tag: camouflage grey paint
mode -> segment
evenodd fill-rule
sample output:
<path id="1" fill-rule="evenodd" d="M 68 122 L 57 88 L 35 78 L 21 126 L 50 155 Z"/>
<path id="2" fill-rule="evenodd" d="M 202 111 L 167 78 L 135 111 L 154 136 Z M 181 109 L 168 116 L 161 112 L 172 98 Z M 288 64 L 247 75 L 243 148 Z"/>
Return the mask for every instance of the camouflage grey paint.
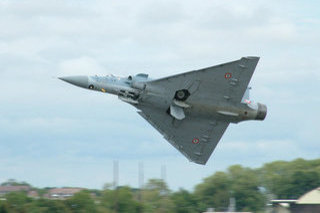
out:
<path id="1" fill-rule="evenodd" d="M 259 103 L 254 103 L 249 100 L 249 90 L 248 85 L 252 76 L 259 59 L 258 57 L 244 57 L 239 60 L 215 66 L 158 79 L 153 80 L 149 78 L 147 74 L 140 74 L 123 78 L 111 75 L 99 77 L 97 76 L 78 76 L 60 77 L 59 79 L 80 87 L 112 94 L 117 95 L 119 99 L 128 103 L 134 106 L 138 109 L 138 113 L 163 135 L 165 139 L 169 142 L 191 161 L 201 164 L 205 164 L 209 158 L 226 129 L 230 123 L 236 123 L 247 120 L 264 120 L 267 113 L 267 107 Z"/>

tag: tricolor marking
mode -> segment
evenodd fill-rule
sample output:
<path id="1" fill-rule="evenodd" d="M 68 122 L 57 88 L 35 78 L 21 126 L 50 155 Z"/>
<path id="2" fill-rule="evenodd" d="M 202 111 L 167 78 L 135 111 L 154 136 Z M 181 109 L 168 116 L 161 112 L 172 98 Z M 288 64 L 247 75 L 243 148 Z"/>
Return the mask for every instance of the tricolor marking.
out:
<path id="1" fill-rule="evenodd" d="M 228 72 L 229 73 L 225 73 L 225 77 L 224 75 L 225 79 L 230 79 L 232 76 L 232 74 Z"/>
<path id="2" fill-rule="evenodd" d="M 192 141 L 193 144 L 197 144 L 201 141 L 197 138 L 194 138 Z"/>

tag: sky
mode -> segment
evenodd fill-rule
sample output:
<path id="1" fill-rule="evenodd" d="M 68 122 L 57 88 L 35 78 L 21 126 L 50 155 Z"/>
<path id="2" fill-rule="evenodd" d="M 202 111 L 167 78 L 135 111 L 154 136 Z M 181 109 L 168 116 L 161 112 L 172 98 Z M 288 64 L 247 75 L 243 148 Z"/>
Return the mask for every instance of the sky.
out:
<path id="1" fill-rule="evenodd" d="M 217 171 L 222 171 L 235 164 L 255 168 L 275 160 L 292 160 L 298 158 L 312 159 L 320 157 L 319 145 L 320 65 L 320 28 L 319 1 L 271 0 L 262 1 L 212 0 L 157 0 L 118 1 L 80 0 L 24 0 L 0 0 L 0 183 L 12 178 L 40 187 L 49 186 L 53 187 L 74 186 L 101 189 L 104 184 L 113 182 L 113 161 L 119 161 L 119 185 L 138 186 L 138 163 L 143 162 L 144 182 L 151 178 L 161 178 L 161 166 L 166 168 L 165 179 L 171 189 L 176 190 L 180 188 L 191 190 L 205 178 Z M 153 78 L 157 78 L 202 68 L 238 59 L 244 56 L 259 56 L 260 60 L 250 84 L 252 100 L 268 105 L 268 114 L 265 121 L 251 121 L 238 124 L 231 124 L 206 165 L 198 165 L 190 162 L 167 142 L 163 137 L 136 113 L 136 109 L 114 96 L 82 89 L 57 80 L 56 76 L 79 75 L 101 75 L 112 74 L 122 76 L 147 73 Z"/>

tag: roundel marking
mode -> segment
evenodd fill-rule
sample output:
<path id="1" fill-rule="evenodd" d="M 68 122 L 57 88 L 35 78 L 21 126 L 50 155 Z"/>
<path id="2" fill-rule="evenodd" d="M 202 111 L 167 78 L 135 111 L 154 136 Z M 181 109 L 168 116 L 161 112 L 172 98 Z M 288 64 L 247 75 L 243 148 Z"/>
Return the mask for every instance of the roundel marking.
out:
<path id="1" fill-rule="evenodd" d="M 230 79 L 232 76 L 232 74 L 228 72 L 229 73 L 225 73 L 225 79 Z"/>
<path id="2" fill-rule="evenodd" d="M 197 138 L 194 138 L 192 141 L 193 144 L 197 144 L 201 141 Z"/>

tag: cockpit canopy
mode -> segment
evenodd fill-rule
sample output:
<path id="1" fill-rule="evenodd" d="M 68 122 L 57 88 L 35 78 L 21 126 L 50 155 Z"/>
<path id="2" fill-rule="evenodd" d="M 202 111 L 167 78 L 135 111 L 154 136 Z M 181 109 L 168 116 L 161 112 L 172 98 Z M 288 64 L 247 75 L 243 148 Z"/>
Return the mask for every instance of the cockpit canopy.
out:
<path id="1" fill-rule="evenodd" d="M 147 79 L 148 78 L 148 74 L 142 73 L 140 73 L 136 75 L 136 77 L 143 78 Z"/>
<path id="2" fill-rule="evenodd" d="M 139 73 L 139 74 L 134 75 L 136 76 L 130 76 L 132 75 L 128 76 L 128 80 L 132 81 L 134 78 L 135 81 L 139 81 L 148 79 L 148 74 L 143 73 Z"/>

